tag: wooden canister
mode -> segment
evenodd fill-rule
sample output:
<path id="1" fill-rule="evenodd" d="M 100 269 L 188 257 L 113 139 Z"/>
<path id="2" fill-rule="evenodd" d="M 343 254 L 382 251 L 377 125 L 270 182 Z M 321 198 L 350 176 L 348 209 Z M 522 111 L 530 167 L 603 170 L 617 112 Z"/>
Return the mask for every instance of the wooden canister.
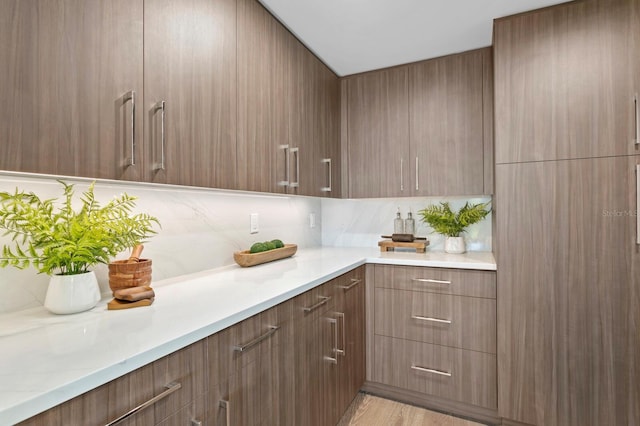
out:
<path id="1" fill-rule="evenodd" d="M 120 260 L 114 261 L 108 264 L 109 274 L 109 284 L 112 291 L 124 288 L 143 286 L 147 286 L 151 284 L 152 270 L 152 263 L 151 259 L 141 259 L 136 262 L 131 262 L 128 260 Z"/>

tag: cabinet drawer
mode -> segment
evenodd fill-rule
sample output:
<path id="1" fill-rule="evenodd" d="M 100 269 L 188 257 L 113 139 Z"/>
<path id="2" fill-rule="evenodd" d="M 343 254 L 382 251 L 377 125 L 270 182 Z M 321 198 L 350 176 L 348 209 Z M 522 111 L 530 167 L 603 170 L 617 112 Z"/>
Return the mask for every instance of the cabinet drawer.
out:
<path id="1" fill-rule="evenodd" d="M 494 271 L 465 270 L 454 269 L 384 265 L 375 265 L 374 272 L 375 287 L 428 292 L 490 298 L 496 298 L 496 275 Z"/>
<path id="2" fill-rule="evenodd" d="M 373 381 L 401 388 L 493 409 L 497 409 L 496 355 L 490 354 L 381 336 L 375 336 L 375 357 L 373 373 Z"/>
<path id="3" fill-rule="evenodd" d="M 491 353 L 496 353 L 496 300 L 492 299 L 379 288 L 375 288 L 375 309 L 374 330 L 375 334 L 449 346 Z"/>

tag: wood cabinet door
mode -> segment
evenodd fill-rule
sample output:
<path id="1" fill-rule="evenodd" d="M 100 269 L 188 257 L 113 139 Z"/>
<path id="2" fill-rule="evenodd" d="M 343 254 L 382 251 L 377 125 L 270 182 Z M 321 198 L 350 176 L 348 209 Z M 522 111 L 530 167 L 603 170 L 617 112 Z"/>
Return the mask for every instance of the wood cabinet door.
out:
<path id="1" fill-rule="evenodd" d="M 412 195 L 471 195 L 484 193 L 484 178 L 483 81 L 484 62 L 491 60 L 489 49 L 482 49 L 413 64 L 409 66 L 409 130 L 411 142 L 411 157 L 408 165 L 410 170 Z"/>
<path id="2" fill-rule="evenodd" d="M 281 183 L 290 181 L 288 162 L 290 158 L 286 112 L 287 104 L 285 89 L 290 67 L 287 58 L 289 46 L 287 37 L 289 33 L 256 0 L 237 0 L 237 52 L 238 130 L 237 134 L 238 182 L 238 189 L 265 192 L 287 192 L 287 187 Z"/>
<path id="3" fill-rule="evenodd" d="M 182 1 L 158 0 L 145 4 L 144 15 L 145 100 L 144 104 L 147 169 L 147 179 L 154 182 L 224 188 L 236 188 L 236 2 L 232 0 L 192 0 Z"/>
<path id="4" fill-rule="evenodd" d="M 347 80 L 347 98 L 346 105 L 348 120 L 347 130 L 348 198 L 358 198 L 405 196 L 411 195 L 411 187 L 409 179 L 410 164 L 409 147 L 409 117 L 408 66 L 377 71 L 352 77 Z"/>
<path id="5" fill-rule="evenodd" d="M 529 424 L 550 426 L 640 424 L 640 419 L 637 356 L 640 351 L 638 332 L 640 253 L 637 242 L 637 184 L 636 169 L 640 156 L 604 158 L 496 165 L 497 235 L 498 293 L 497 297 L 498 339 L 499 412 L 502 417 Z"/>
<path id="6" fill-rule="evenodd" d="M 637 56 L 638 21 L 636 0 L 599 0 L 575 2 L 497 20 L 494 26 L 495 86 L 495 112 L 496 164 L 504 163 L 636 154 L 640 151 L 634 142 L 636 130 L 634 95 L 639 90 L 637 76 L 639 72 Z"/>
<path id="7" fill-rule="evenodd" d="M 338 418 L 333 423 L 337 423 L 342 415 L 347 409 L 361 388 L 365 380 L 366 371 L 365 366 L 365 291 L 364 268 L 361 267 L 334 280 L 336 296 L 336 317 L 338 321 L 339 348 L 342 352 L 338 354 L 338 363 L 336 401 Z"/>
<path id="8" fill-rule="evenodd" d="M 0 100 L 0 169 L 29 172 L 117 179 L 138 180 L 142 179 L 142 111 L 143 85 L 142 80 L 143 0 L 119 0 L 106 2 L 97 0 L 10 0 L 0 3 Z M 132 102 L 126 95 L 135 90 L 135 126 L 132 120 Z"/>

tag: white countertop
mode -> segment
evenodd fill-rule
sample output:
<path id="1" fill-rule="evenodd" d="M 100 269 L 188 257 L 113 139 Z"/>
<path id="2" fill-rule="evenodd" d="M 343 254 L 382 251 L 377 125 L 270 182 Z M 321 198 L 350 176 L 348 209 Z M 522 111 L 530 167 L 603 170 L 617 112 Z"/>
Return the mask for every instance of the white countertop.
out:
<path id="1" fill-rule="evenodd" d="M 152 283 L 157 297 L 152 306 L 138 309 L 108 311 L 106 298 L 90 311 L 72 315 L 53 315 L 41 307 L 0 316 L 0 425 L 9 425 L 19 422 L 121 376 L 338 276 L 365 263 L 491 270 L 497 269 L 492 253 L 478 252 L 456 255 L 434 252 L 420 254 L 405 252 L 381 252 L 376 249 L 356 248 L 314 248 L 301 250 L 292 258 L 250 268 L 241 268 L 235 265 Z"/>

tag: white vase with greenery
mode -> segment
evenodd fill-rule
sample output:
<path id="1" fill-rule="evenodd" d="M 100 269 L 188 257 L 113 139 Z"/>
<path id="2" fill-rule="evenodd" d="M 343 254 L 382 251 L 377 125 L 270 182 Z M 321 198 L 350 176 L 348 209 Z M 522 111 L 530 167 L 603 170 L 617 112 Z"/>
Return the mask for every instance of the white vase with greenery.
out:
<path id="1" fill-rule="evenodd" d="M 106 264 L 119 253 L 142 242 L 156 233 L 152 226 L 160 224 L 155 217 L 143 213 L 131 215 L 136 198 L 125 193 L 113 199 L 103 206 L 94 197 L 94 182 L 82 195 L 78 211 L 73 209 L 74 185 L 60 181 L 64 189 L 64 198 L 60 201 L 53 199 L 43 200 L 35 194 L 16 189 L 14 193 L 0 192 L 0 230 L 11 237 L 11 243 L 4 245 L 0 259 L 0 267 L 12 266 L 21 269 L 33 266 L 40 272 L 51 276 L 44 305 L 51 312 L 61 314 L 80 312 L 93 308 L 100 299 L 100 291 L 94 272 L 89 269 L 99 263 Z"/>
<path id="2" fill-rule="evenodd" d="M 466 252 L 466 247 L 464 239 L 461 234 L 465 232 L 467 227 L 480 221 L 486 217 L 492 209 L 488 208 L 489 202 L 470 205 L 468 202 L 457 212 L 452 211 L 449 202 L 442 202 L 438 205 L 431 205 L 417 212 L 422 216 L 422 221 L 427 224 L 436 232 L 445 236 L 444 250 L 448 253 L 462 253 Z"/>

